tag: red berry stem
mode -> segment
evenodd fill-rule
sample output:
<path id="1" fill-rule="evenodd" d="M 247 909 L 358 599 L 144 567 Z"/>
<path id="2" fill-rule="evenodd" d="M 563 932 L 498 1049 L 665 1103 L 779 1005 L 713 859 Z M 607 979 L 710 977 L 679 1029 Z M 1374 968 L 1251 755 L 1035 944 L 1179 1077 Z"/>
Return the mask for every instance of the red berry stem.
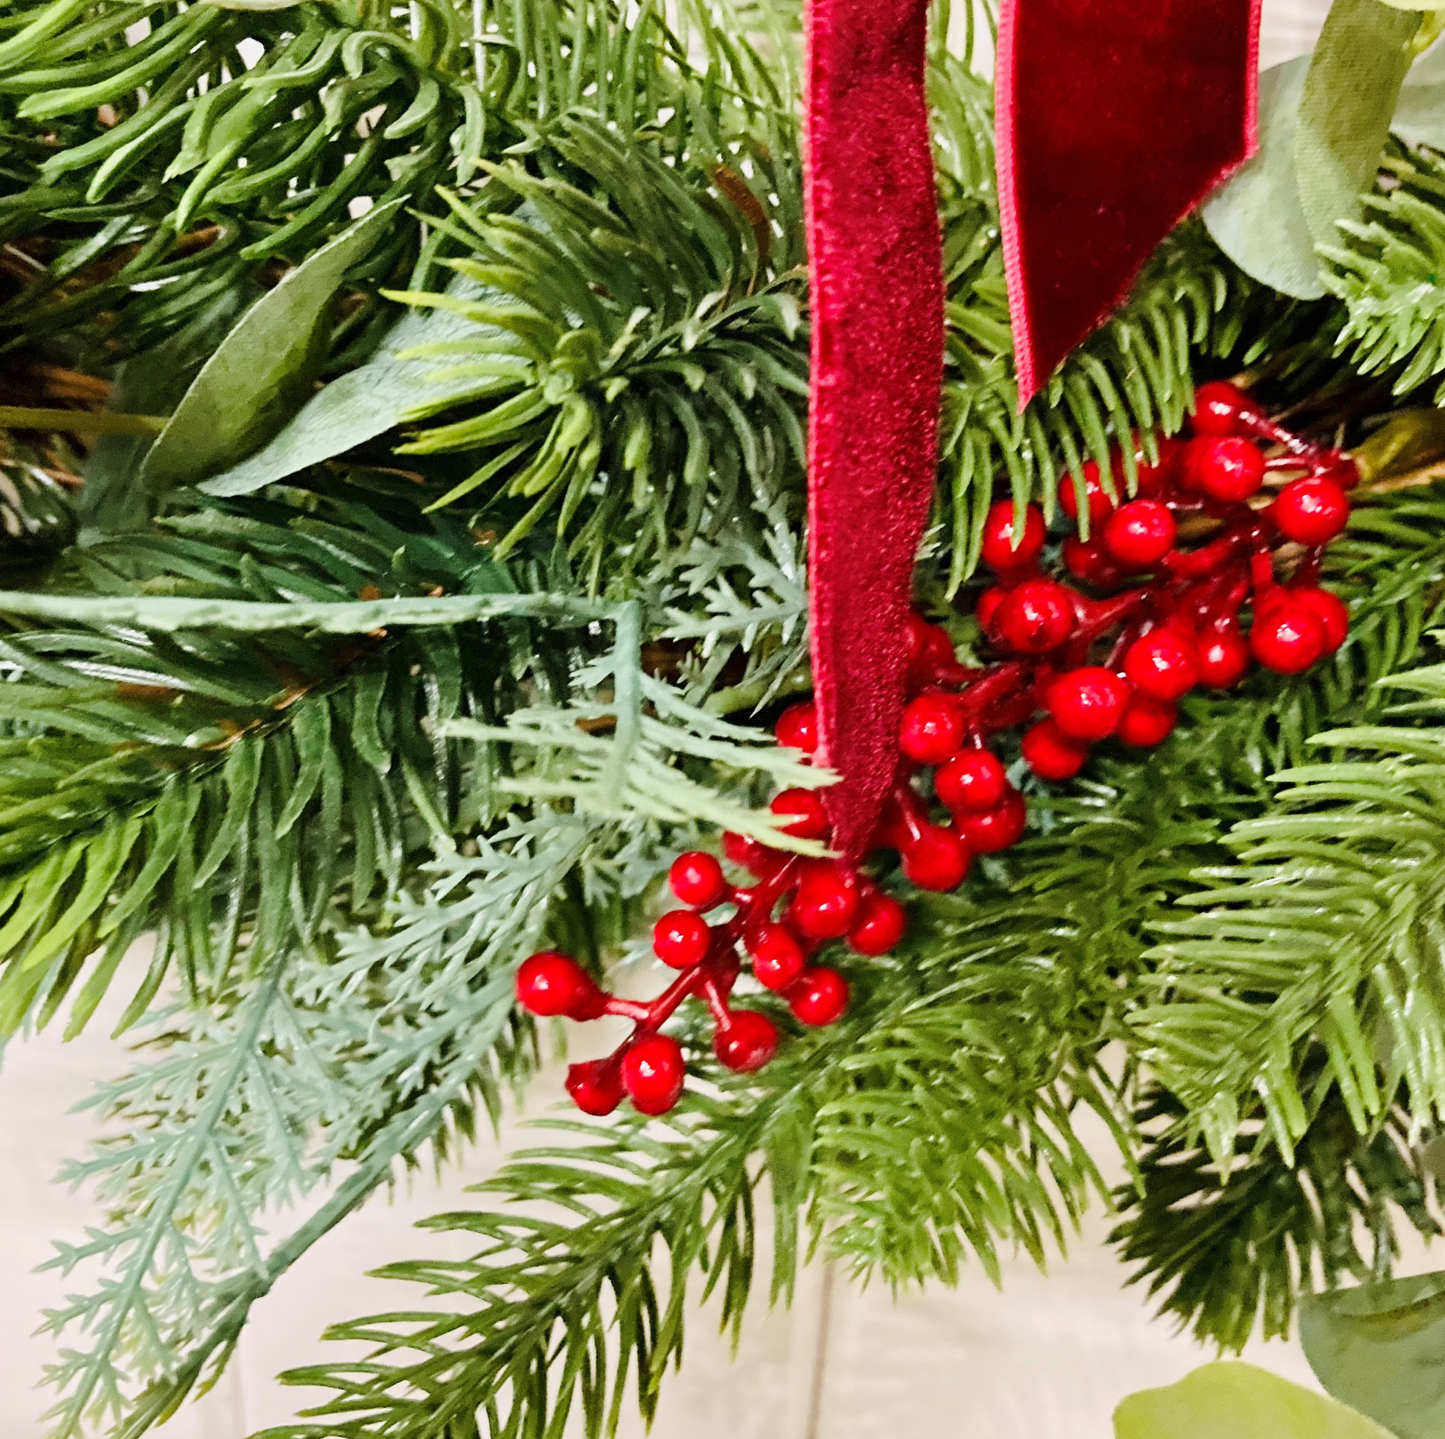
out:
<path id="1" fill-rule="evenodd" d="M 1024 763 L 1046 782 L 1069 780 L 1089 761 L 1091 746 L 1113 737 L 1134 748 L 1159 745 L 1176 726 L 1179 700 L 1198 684 L 1219 691 L 1239 683 L 1254 662 L 1284 674 L 1298 673 L 1343 644 L 1349 623 L 1345 605 L 1318 585 L 1324 546 L 1345 526 L 1355 469 L 1347 456 L 1287 432 L 1233 385 L 1200 386 L 1192 440 L 1162 440 L 1157 464 L 1136 464 L 1137 498 L 1125 499 L 1092 462 L 1060 483 L 1059 506 L 1097 537 L 1064 541 L 1062 559 L 1074 586 L 1044 574 L 1048 534 L 1040 508 L 1000 501 L 986 515 L 981 553 L 997 579 L 977 598 L 977 623 L 998 656 L 983 666 L 960 665 L 946 631 L 913 614 L 906 633 L 909 691 L 900 730 L 896 781 L 872 845 L 897 851 L 904 877 L 920 888 L 946 892 L 962 883 L 975 856 L 1005 851 L 1023 836 L 1028 821 L 1024 798 L 987 744 L 990 736 L 1027 724 L 1019 745 Z M 882 956 L 904 937 L 906 911 L 871 878 L 833 860 L 803 858 L 730 833 L 722 838 L 724 854 L 755 877 L 751 886 L 730 883 L 716 857 L 696 850 L 677 857 L 668 880 L 681 905 L 655 922 L 652 945 L 659 959 L 681 972 L 647 1003 L 605 994 L 572 959 L 549 951 L 531 956 L 517 972 L 518 1000 L 536 1015 L 630 1019 L 633 1030 L 609 1057 L 570 1066 L 567 1091 L 586 1113 L 609 1114 L 626 1095 L 643 1114 L 663 1114 L 682 1094 L 687 1062 L 677 1041 L 662 1032 L 684 1000 L 700 998 L 714 1024 L 714 1051 L 721 1064 L 743 1074 L 767 1064 L 780 1042 L 777 1025 L 763 1010 L 732 1003 L 745 963 L 762 989 L 778 994 L 802 1025 L 832 1024 L 847 1008 L 848 984 L 836 970 L 808 963 L 822 944 L 844 937 L 858 955 Z M 781 791 L 770 806 L 777 822 L 799 838 L 829 841 L 831 828 L 818 794 L 802 788 Z M 807 703 L 792 706 L 776 722 L 777 740 L 808 755 L 817 748 L 817 715 Z M 1288 584 L 1276 582 L 1276 551 L 1284 542 L 1299 558 Z M 1181 546 L 1179 516 L 1210 537 L 1190 550 Z M 1263 491 L 1266 476 L 1292 474 L 1271 501 Z M 1258 440 L 1283 452 L 1265 456 Z"/>

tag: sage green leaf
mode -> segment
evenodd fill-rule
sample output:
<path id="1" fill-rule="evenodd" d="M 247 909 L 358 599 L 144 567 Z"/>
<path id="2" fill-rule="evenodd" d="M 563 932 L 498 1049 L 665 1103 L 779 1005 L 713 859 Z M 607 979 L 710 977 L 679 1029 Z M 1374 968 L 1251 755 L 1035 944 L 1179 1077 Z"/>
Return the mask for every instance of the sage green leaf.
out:
<path id="1" fill-rule="evenodd" d="M 1401 1439 L 1445 1439 L 1445 1274 L 1439 1273 L 1381 1282 L 1305 1297 L 1300 1310 L 1300 1336 L 1308 1360 L 1323 1385 L 1333 1395 L 1388 1427 Z"/>
<path id="2" fill-rule="evenodd" d="M 1411 44 L 1420 27 L 1421 13 L 1393 8 L 1379 0 L 1334 0 L 1312 57 L 1301 98 L 1294 143 L 1299 199 L 1316 244 L 1335 243 L 1338 221 L 1357 218 L 1363 194 L 1372 187 L 1401 88 L 1413 58 Z"/>
<path id="3" fill-rule="evenodd" d="M 404 203 L 400 199 L 372 210 L 296 268 L 246 312 L 197 375 L 146 458 L 142 478 L 154 490 L 202 479 L 260 446 L 280 430 L 310 392 L 324 354 L 332 301 L 348 268 L 362 260 Z"/>
<path id="4" fill-rule="evenodd" d="M 439 364 L 435 358 L 400 358 L 412 349 L 454 339 L 476 329 L 475 321 L 443 309 L 409 309 L 399 318 L 369 362 L 338 377 L 315 394 L 278 434 L 259 450 L 198 486 L 208 494 L 230 496 L 248 494 L 347 450 L 397 425 L 403 413 L 423 397 L 432 402 L 446 389 L 426 380 Z M 446 291 L 457 299 L 475 299 L 482 291 L 474 282 L 457 276 Z M 456 381 L 459 391 L 472 387 L 473 380 Z"/>
<path id="5" fill-rule="evenodd" d="M 1117 1408 L 1114 1415 L 1115 1439 L 1392 1439 L 1387 1432 L 1365 1416 L 1259 1368 L 1239 1362 L 1215 1362 L 1196 1370 L 1175 1384 L 1130 1395 Z"/>
<path id="6" fill-rule="evenodd" d="M 1203 205 L 1201 213 L 1207 229 L 1224 253 L 1249 275 L 1277 290 L 1301 298 L 1317 298 L 1324 294 L 1312 235 L 1300 202 L 1295 170 L 1295 125 L 1310 60 L 1305 56 L 1268 69 L 1260 74 L 1258 152 Z"/>
<path id="7" fill-rule="evenodd" d="M 304 0 L 201 0 L 201 3 L 217 8 L 242 11 L 276 11 L 294 7 L 301 4 Z"/>
<path id="8" fill-rule="evenodd" d="M 1405 78 L 1390 128 L 1399 138 L 1413 145 L 1429 145 L 1436 148 L 1445 147 L 1445 42 L 1436 42 L 1420 55 Z"/>

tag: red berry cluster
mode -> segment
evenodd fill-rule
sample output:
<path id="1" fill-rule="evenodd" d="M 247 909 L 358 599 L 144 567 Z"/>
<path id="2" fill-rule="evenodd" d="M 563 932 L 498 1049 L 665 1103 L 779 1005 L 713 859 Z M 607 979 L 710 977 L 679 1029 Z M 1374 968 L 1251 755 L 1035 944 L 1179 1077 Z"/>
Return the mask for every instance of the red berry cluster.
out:
<path id="1" fill-rule="evenodd" d="M 736 1072 L 752 1072 L 771 1060 L 780 1038 L 774 1021 L 758 1009 L 732 1006 L 731 996 L 746 959 L 757 982 L 784 999 L 797 1020 L 810 1027 L 832 1024 L 847 1010 L 848 984 L 836 970 L 808 963 L 811 956 L 824 942 L 845 937 L 856 952 L 877 957 L 901 940 L 906 923 L 903 907 L 859 871 L 834 860 L 806 858 L 769 848 L 737 834 L 724 835 L 726 857 L 754 875 L 752 886 L 731 884 L 715 856 L 699 851 L 684 852 L 670 867 L 668 884 L 681 905 L 656 921 L 651 938 L 655 955 L 681 974 L 663 993 L 645 1004 L 604 993 L 572 958 L 553 952 L 536 953 L 523 963 L 516 978 L 519 1001 L 533 1014 L 587 1020 L 610 1014 L 634 1020 L 633 1034 L 607 1058 L 571 1065 L 565 1086 L 579 1108 L 591 1114 L 610 1114 L 626 1095 L 643 1114 L 661 1114 L 675 1105 L 684 1084 L 685 1062 L 680 1044 L 659 1030 L 687 997 L 701 997 L 715 1022 L 714 1050 L 719 1061 Z M 812 792 L 795 788 L 776 795 L 771 808 L 796 835 L 825 840 L 831 831 L 821 800 Z M 816 748 L 816 717 L 810 704 L 793 706 L 776 728 L 781 742 L 809 752 Z"/>
<path id="2" fill-rule="evenodd" d="M 1178 700 L 1197 684 L 1221 690 L 1237 683 L 1254 662 L 1282 674 L 1298 673 L 1343 644 L 1348 624 L 1344 603 L 1317 584 L 1323 547 L 1345 526 L 1355 471 L 1349 458 L 1280 429 L 1232 384 L 1201 387 L 1191 440 L 1161 440 L 1158 463 L 1137 465 L 1138 497 L 1118 503 L 1093 464 L 1060 484 L 1060 505 L 1075 521 L 1086 504 L 1089 539 L 1066 539 L 1062 561 L 1079 586 L 1044 576 L 1040 564 L 1047 537 L 1042 512 L 1000 501 L 987 515 L 981 553 L 997 578 L 976 603 L 979 626 L 1001 658 L 980 669 L 960 665 L 947 632 L 913 614 L 908 627 L 908 699 L 901 722 L 898 776 L 873 844 L 898 851 L 904 876 L 921 889 L 949 891 L 964 881 L 973 856 L 1007 850 L 1025 833 L 1026 804 L 986 737 L 1033 721 L 1020 740 L 1024 761 L 1041 779 L 1058 782 L 1079 773 L 1093 744 L 1114 736 L 1135 748 L 1160 744 L 1176 725 Z M 847 1009 L 848 985 L 837 971 L 808 963 L 820 944 L 844 937 L 856 953 L 877 957 L 896 946 L 907 927 L 904 909 L 862 872 L 836 861 L 802 858 L 727 834 L 725 855 L 755 877 L 750 887 L 729 884 L 717 859 L 701 851 L 682 854 L 670 868 L 670 887 L 682 905 L 656 921 L 652 949 L 680 975 L 662 994 L 646 1004 L 604 993 L 572 958 L 553 952 L 534 954 L 518 970 L 518 1000 L 533 1014 L 587 1020 L 614 1014 L 634 1021 L 633 1034 L 607 1058 L 572 1065 L 565 1084 L 575 1103 L 588 1114 L 608 1114 L 627 1096 L 644 1115 L 665 1113 L 682 1094 L 686 1065 L 679 1042 L 660 1031 L 685 998 L 700 996 L 714 1017 L 716 1057 L 738 1073 L 759 1069 L 775 1054 L 780 1035 L 769 1015 L 730 1003 L 745 960 L 759 984 L 780 996 L 804 1025 L 829 1025 Z M 772 811 L 799 837 L 827 841 L 831 827 L 818 794 L 795 788 L 774 797 Z M 811 754 L 818 742 L 815 707 L 801 703 L 783 713 L 775 730 L 781 743 Z M 1275 550 L 1281 540 L 1304 547 L 1287 585 L 1275 581 Z M 1181 518 L 1205 533 L 1195 549 L 1180 547 Z M 942 823 L 916 780 L 928 767 Z M 1271 503 L 1258 499 L 1270 475 L 1284 482 Z M 1247 604 L 1253 614 L 1246 636 L 1240 616 Z"/>

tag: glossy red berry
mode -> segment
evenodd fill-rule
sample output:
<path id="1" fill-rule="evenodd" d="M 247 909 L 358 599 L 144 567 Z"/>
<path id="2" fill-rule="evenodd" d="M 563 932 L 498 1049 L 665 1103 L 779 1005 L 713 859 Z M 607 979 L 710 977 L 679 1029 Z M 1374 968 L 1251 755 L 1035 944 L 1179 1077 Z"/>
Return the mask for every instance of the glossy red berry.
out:
<path id="1" fill-rule="evenodd" d="M 1232 628 L 1224 631 L 1212 631 L 1204 637 L 1198 648 L 1198 675 L 1200 683 L 1211 688 L 1224 689 L 1234 686 L 1248 672 L 1250 661 L 1248 645 L 1238 631 Z"/>
<path id="2" fill-rule="evenodd" d="M 1149 499 L 1136 499 L 1123 506 L 1111 516 L 1104 530 L 1104 545 L 1108 555 L 1122 567 L 1133 570 L 1146 568 L 1157 563 L 1173 548 L 1177 534 L 1177 528 L 1172 512 L 1160 501 Z"/>
<path id="3" fill-rule="evenodd" d="M 753 960 L 753 972 L 759 983 L 774 991 L 784 990 L 795 981 L 805 966 L 805 954 L 796 937 L 783 925 L 770 920 L 764 920 L 750 928 L 744 936 L 744 946 Z"/>
<path id="4" fill-rule="evenodd" d="M 830 834 L 830 823 L 823 800 L 815 791 L 790 789 L 781 792 L 771 801 L 770 808 L 782 823 L 781 827 L 799 838 L 822 840 Z"/>
<path id="5" fill-rule="evenodd" d="M 722 844 L 725 857 L 731 862 L 759 875 L 768 872 L 782 862 L 783 857 L 778 852 L 742 834 L 729 831 L 722 835 Z"/>
<path id="6" fill-rule="evenodd" d="M 1124 572 L 1106 551 L 1102 538 L 1092 538 L 1086 542 L 1072 536 L 1065 540 L 1062 549 L 1063 562 L 1070 573 L 1083 582 L 1101 588 L 1108 588 L 1118 585 L 1124 577 Z"/>
<path id="7" fill-rule="evenodd" d="M 1067 780 L 1077 774 L 1087 760 L 1089 752 L 1087 745 L 1078 742 L 1063 734 L 1056 722 L 1050 718 L 1039 722 L 1026 731 L 1021 740 L 1021 751 L 1025 760 L 1040 778 L 1051 781 Z"/>
<path id="8" fill-rule="evenodd" d="M 1340 598 L 1331 592 L 1318 587 L 1311 586 L 1290 590 L 1297 602 L 1308 606 L 1320 622 L 1325 638 L 1325 653 L 1333 653 L 1341 647 L 1347 637 L 1349 628 L 1349 609 Z"/>
<path id="9" fill-rule="evenodd" d="M 1131 691 L 1126 681 L 1112 671 L 1101 666 L 1085 666 L 1066 672 L 1050 686 L 1047 697 L 1047 708 L 1058 728 L 1069 739 L 1086 743 L 1102 740 L 1114 732 Z"/>
<path id="10" fill-rule="evenodd" d="M 1117 733 L 1118 738 L 1135 748 L 1152 747 L 1161 743 L 1176 727 L 1178 719 L 1178 707 L 1173 702 L 1161 700 L 1137 692 L 1131 698 L 1122 717 Z"/>
<path id="11" fill-rule="evenodd" d="M 911 700 L 903 711 L 899 741 L 903 754 L 920 763 L 940 764 L 958 751 L 965 735 L 965 724 L 957 702 L 953 697 L 940 693 L 925 693 Z"/>
<path id="12" fill-rule="evenodd" d="M 1284 537 L 1302 544 L 1320 545 L 1329 542 L 1344 529 L 1348 521 L 1350 505 L 1345 491 L 1335 480 L 1325 476 L 1307 476 L 1290 482 L 1283 488 L 1269 511 Z"/>
<path id="13" fill-rule="evenodd" d="M 653 932 L 653 949 L 658 958 L 673 968 L 686 969 L 694 967 L 706 956 L 712 942 L 712 931 L 704 919 L 693 910 L 675 910 L 664 915 L 656 922 Z"/>
<path id="14" fill-rule="evenodd" d="M 683 1091 L 685 1077 L 685 1063 L 680 1045 L 669 1036 L 654 1034 L 637 1040 L 626 1049 L 621 1060 L 621 1078 L 623 1087 L 637 1110 L 645 1115 L 659 1115 L 672 1109 Z"/>
<path id="15" fill-rule="evenodd" d="M 956 888 L 966 877 L 970 859 L 968 848 L 957 834 L 949 829 L 926 822 L 901 851 L 902 869 L 909 881 L 920 888 L 935 891 L 947 891 Z"/>
<path id="16" fill-rule="evenodd" d="M 989 634 L 1002 647 L 1018 654 L 1040 654 L 1057 647 L 1069 639 L 1075 627 L 1075 610 L 1069 593 L 1059 582 L 1043 579 L 1030 579 L 1009 590 L 997 607 Z"/>
<path id="17" fill-rule="evenodd" d="M 700 909 L 710 908 L 722 898 L 726 890 L 726 883 L 720 864 L 714 856 L 702 851 L 690 851 L 682 854 L 672 864 L 669 871 L 669 883 L 675 895 L 683 904 Z"/>
<path id="18" fill-rule="evenodd" d="M 907 647 L 910 666 L 925 671 L 934 666 L 951 663 L 956 659 L 953 643 L 948 634 L 941 626 L 929 623 L 911 611 L 908 620 Z"/>
<path id="19" fill-rule="evenodd" d="M 1009 788 L 1005 767 L 991 751 L 979 748 L 962 751 L 937 770 L 934 777 L 935 790 L 940 801 L 951 811 L 956 813 L 985 811 L 994 808 L 1002 802 Z"/>
<path id="20" fill-rule="evenodd" d="M 532 955 L 519 966 L 516 977 L 516 992 L 519 1003 L 529 1012 L 540 1017 L 566 1016 L 576 1019 L 591 1019 L 602 1012 L 603 997 L 592 978 L 570 957 L 554 951 L 544 951 Z"/>
<path id="21" fill-rule="evenodd" d="M 1190 486 L 1215 500 L 1222 502 L 1242 502 L 1254 495 L 1262 485 L 1265 471 L 1264 458 L 1257 445 L 1238 435 L 1199 437 L 1192 442 L 1186 464 Z"/>
<path id="22" fill-rule="evenodd" d="M 824 1026 L 835 1022 L 846 1012 L 849 990 L 846 980 L 833 969 L 817 967 L 807 969 L 788 991 L 785 996 L 794 1015 L 803 1024 L 811 1026 Z"/>
<path id="23" fill-rule="evenodd" d="M 1188 446 L 1177 437 L 1156 436 L 1157 461 L 1151 464 L 1140 446 L 1136 447 L 1136 495 L 1140 497 L 1156 497 L 1168 489 L 1182 465 Z"/>
<path id="24" fill-rule="evenodd" d="M 833 864 L 821 863 L 809 867 L 804 871 L 788 913 L 791 921 L 803 935 L 813 939 L 823 940 L 841 937 L 850 929 L 857 913 L 859 898 L 857 883 L 852 874 Z"/>
<path id="25" fill-rule="evenodd" d="M 792 705 L 782 712 L 773 728 L 779 744 L 811 754 L 816 750 L 818 743 L 817 712 L 815 704 L 811 701 Z"/>
<path id="26" fill-rule="evenodd" d="M 855 922 L 847 937 L 848 944 L 855 952 L 868 956 L 877 957 L 893 949 L 906 932 L 907 920 L 903 906 L 889 895 L 874 892 L 863 899 Z"/>
<path id="27" fill-rule="evenodd" d="M 1002 500 L 992 505 L 985 519 L 981 545 L 981 554 L 983 561 L 999 572 L 1019 571 L 1029 566 L 1036 560 L 1046 541 L 1046 529 L 1041 511 L 1034 505 L 1027 506 L 1024 512 L 1022 530 L 1017 547 L 1014 543 L 1015 507 L 1011 500 Z"/>
<path id="28" fill-rule="evenodd" d="M 1264 667 L 1281 674 L 1297 674 L 1310 667 L 1325 653 L 1326 641 L 1324 626 L 1309 604 L 1290 598 L 1270 605 L 1263 614 L 1256 614 L 1250 631 L 1249 644 L 1252 655 Z"/>
<path id="29" fill-rule="evenodd" d="M 1099 467 L 1096 461 L 1087 461 L 1082 467 L 1082 481 L 1088 510 L 1091 532 L 1095 532 L 1113 510 L 1116 503 L 1103 486 Z M 1070 519 L 1077 520 L 1079 515 L 1079 485 L 1072 474 L 1066 474 L 1058 481 L 1058 505 Z"/>
<path id="30" fill-rule="evenodd" d="M 982 591 L 977 601 L 975 613 L 979 626 L 986 634 L 990 633 L 998 608 L 1009 592 L 1003 585 L 993 585 Z"/>
<path id="31" fill-rule="evenodd" d="M 1124 655 L 1124 675 L 1135 689 L 1149 697 L 1167 702 L 1177 700 L 1190 690 L 1198 680 L 1198 661 L 1196 647 L 1185 637 L 1169 629 L 1157 629 L 1134 641 Z"/>
<path id="32" fill-rule="evenodd" d="M 999 805 L 993 809 L 977 813 L 962 813 L 955 817 L 954 828 L 972 853 L 997 853 L 1012 847 L 1024 835 L 1027 825 L 1027 812 L 1023 796 L 1011 787 Z"/>
<path id="33" fill-rule="evenodd" d="M 745 1073 L 756 1071 L 768 1063 L 776 1053 L 779 1037 L 776 1025 L 765 1015 L 752 1009 L 740 1009 L 732 1012 L 727 1023 L 717 1029 L 714 1040 L 714 1051 L 721 1064 L 736 1072 Z"/>
<path id="34" fill-rule="evenodd" d="M 1243 419 L 1244 415 L 1252 413 L 1255 407 L 1246 392 L 1226 381 L 1212 381 L 1196 389 L 1193 427 L 1196 434 L 1204 436 L 1229 436 L 1247 433 L 1248 428 Z"/>
<path id="35" fill-rule="evenodd" d="M 624 1092 L 619 1065 L 610 1059 L 575 1063 L 570 1066 L 565 1081 L 565 1088 L 578 1108 L 589 1115 L 604 1116 L 614 1112 L 622 1100 Z"/>

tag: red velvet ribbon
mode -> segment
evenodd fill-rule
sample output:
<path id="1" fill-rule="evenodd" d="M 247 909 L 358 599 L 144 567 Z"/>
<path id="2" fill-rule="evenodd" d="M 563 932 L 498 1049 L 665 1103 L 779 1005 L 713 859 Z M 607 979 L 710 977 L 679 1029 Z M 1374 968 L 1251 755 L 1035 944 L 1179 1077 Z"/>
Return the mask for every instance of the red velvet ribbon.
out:
<path id="1" fill-rule="evenodd" d="M 864 853 L 892 785 L 906 669 L 905 640 L 914 564 L 934 488 L 943 350 L 942 251 L 924 86 L 927 0 L 812 0 L 808 10 L 805 126 L 807 227 L 811 270 L 812 366 L 809 447 L 811 640 L 822 759 L 842 776 L 825 794 L 836 848 L 853 861 Z"/>
<path id="2" fill-rule="evenodd" d="M 1171 229 L 1255 149 L 1259 0 L 1002 0 L 996 68 L 998 187 L 1020 400 L 1025 405 L 1061 362 L 1125 297 L 1141 266 Z"/>

